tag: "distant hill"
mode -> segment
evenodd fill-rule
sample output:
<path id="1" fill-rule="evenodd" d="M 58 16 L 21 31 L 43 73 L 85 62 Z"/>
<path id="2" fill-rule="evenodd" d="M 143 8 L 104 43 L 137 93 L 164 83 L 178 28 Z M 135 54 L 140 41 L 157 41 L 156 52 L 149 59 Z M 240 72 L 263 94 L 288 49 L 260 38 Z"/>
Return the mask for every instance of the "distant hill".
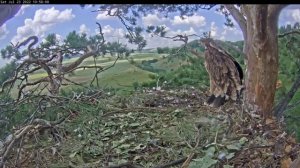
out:
<path id="1" fill-rule="evenodd" d="M 147 49 L 142 49 L 142 51 L 141 52 L 154 53 L 158 52 L 157 51 L 157 49 L 155 48 L 145 48 Z"/>

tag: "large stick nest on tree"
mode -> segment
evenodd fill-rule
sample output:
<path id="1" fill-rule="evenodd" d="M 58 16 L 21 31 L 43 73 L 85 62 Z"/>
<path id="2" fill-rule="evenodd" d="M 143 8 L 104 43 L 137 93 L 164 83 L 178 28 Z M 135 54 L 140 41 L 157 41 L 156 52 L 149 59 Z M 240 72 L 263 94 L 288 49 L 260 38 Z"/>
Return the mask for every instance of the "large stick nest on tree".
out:
<path id="1" fill-rule="evenodd" d="M 204 93 L 192 88 L 188 89 L 183 88 L 175 90 L 144 90 L 129 96 L 119 96 L 114 94 L 96 91 L 79 94 L 64 100 L 65 104 L 64 108 L 67 118 L 58 122 L 45 122 L 41 120 L 20 126 L 14 132 L 12 137 L 1 150 L 6 166 L 13 167 L 20 165 L 27 167 L 39 166 L 44 167 L 125 167 L 188 167 L 222 167 L 226 165 L 230 167 L 289 167 L 299 154 L 299 146 L 293 137 L 285 133 L 282 125 L 271 118 L 265 121 L 258 117 L 242 111 L 242 107 L 230 101 L 220 108 L 214 108 L 202 105 L 207 97 Z"/>

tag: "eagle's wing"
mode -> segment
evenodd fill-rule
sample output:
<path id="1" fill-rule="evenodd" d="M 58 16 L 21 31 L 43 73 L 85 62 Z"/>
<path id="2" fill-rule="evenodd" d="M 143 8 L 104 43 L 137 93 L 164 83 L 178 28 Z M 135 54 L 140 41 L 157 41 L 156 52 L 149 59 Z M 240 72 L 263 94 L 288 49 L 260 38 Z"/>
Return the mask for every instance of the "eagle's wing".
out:
<path id="1" fill-rule="evenodd" d="M 238 92 L 241 88 L 241 85 L 242 77 L 240 73 L 242 73 L 241 68 L 237 62 L 228 53 L 224 52 L 218 48 L 209 46 L 205 52 L 205 56 L 206 66 L 208 73 L 209 73 L 211 82 L 210 83 L 214 85 L 212 86 L 211 87 L 211 93 L 215 95 L 216 97 L 219 96 L 224 96 L 229 97 L 234 100 L 236 100 L 238 93 Z"/>

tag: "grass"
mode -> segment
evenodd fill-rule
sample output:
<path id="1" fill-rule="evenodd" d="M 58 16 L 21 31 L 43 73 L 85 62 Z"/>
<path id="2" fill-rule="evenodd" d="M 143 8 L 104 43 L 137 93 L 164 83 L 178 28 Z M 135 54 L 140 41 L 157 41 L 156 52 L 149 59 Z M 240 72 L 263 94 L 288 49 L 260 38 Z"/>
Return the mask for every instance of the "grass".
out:
<path id="1" fill-rule="evenodd" d="M 113 67 L 106 70 L 98 74 L 98 82 L 100 87 L 108 87 L 121 89 L 128 90 L 133 90 L 133 83 L 139 83 L 148 82 L 152 80 L 149 76 L 149 74 L 153 74 L 152 72 L 146 71 L 139 68 L 129 63 L 128 59 L 119 59 Z M 89 85 L 95 74 L 95 69 L 78 69 L 72 74 L 67 74 L 65 77 L 77 83 L 80 83 L 85 85 Z M 135 53 L 130 56 L 131 60 L 133 58 L 135 62 L 140 62 L 144 60 L 161 59 L 162 55 L 158 54 L 148 53 Z M 96 64 L 106 68 L 110 66 L 115 62 L 115 58 L 108 55 L 104 57 L 96 57 Z M 35 81 L 42 78 L 47 76 L 44 70 L 40 70 L 33 74 L 29 75 L 29 81 Z M 85 60 L 80 66 L 86 65 L 90 65 L 90 66 L 94 65 L 94 58 L 90 57 Z M 63 62 L 66 65 L 73 62 L 78 58 L 73 58 L 67 59 Z M 17 89 L 15 86 L 12 90 L 12 96 L 15 97 L 17 96 Z M 70 90 L 68 89 L 76 86 L 73 85 L 62 86 L 62 89 Z M 96 85 L 97 81 L 94 81 L 93 85 Z"/>
<path id="2" fill-rule="evenodd" d="M 148 75 L 152 73 L 151 72 L 145 71 L 135 66 L 130 64 L 127 60 L 119 60 L 115 66 L 100 73 L 98 77 L 100 81 L 98 81 L 100 86 L 119 87 L 131 87 L 133 82 L 143 82 L 151 80 Z M 76 74 L 69 79 L 73 80 L 80 81 L 80 82 L 87 83 L 94 77 L 95 71 L 91 69 L 92 70 L 79 70 L 74 73 Z M 112 65 L 107 63 L 106 62 L 107 65 L 106 66 Z"/>

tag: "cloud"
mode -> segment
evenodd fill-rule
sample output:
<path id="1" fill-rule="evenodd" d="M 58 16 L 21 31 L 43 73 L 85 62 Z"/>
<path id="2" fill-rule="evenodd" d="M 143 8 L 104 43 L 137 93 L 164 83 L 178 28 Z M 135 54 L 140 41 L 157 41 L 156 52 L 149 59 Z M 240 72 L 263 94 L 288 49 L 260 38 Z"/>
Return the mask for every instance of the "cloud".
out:
<path id="1" fill-rule="evenodd" d="M 288 16 L 292 16 L 290 17 L 292 18 L 294 22 L 300 22 L 300 9 L 291 9 L 293 10 L 288 10 L 287 13 Z"/>
<path id="2" fill-rule="evenodd" d="M 296 22 L 300 22 L 300 5 L 289 5 L 288 7 L 283 9 L 279 17 L 279 24 L 280 26 L 290 24 L 292 25 L 296 23 Z"/>
<path id="3" fill-rule="evenodd" d="M 61 44 L 62 44 L 64 39 L 61 35 L 57 34 L 55 34 L 56 38 L 60 45 Z"/>
<path id="4" fill-rule="evenodd" d="M 85 5 L 85 8 L 88 9 L 95 7 L 92 5 L 94 4 L 88 4 L 90 5 Z"/>
<path id="5" fill-rule="evenodd" d="M 160 26 L 164 26 L 165 27 L 165 31 L 170 31 L 171 30 L 170 27 L 169 27 L 164 24 Z"/>
<path id="6" fill-rule="evenodd" d="M 180 34 L 183 35 L 188 35 L 197 34 L 197 32 L 193 29 L 195 28 L 191 27 L 187 30 L 182 31 L 181 29 L 177 29 L 176 31 L 172 30 L 167 32 L 167 34 L 166 32 L 167 36 L 171 36 L 172 37 Z"/>
<path id="7" fill-rule="evenodd" d="M 3 24 L 0 28 L 0 40 L 5 39 L 7 35 L 9 32 L 9 31 L 6 26 L 6 24 Z"/>
<path id="8" fill-rule="evenodd" d="M 85 24 L 81 24 L 80 26 L 79 33 L 82 34 L 84 33 L 87 34 L 91 31 L 90 30 Z"/>
<path id="9" fill-rule="evenodd" d="M 181 19 L 181 17 L 179 16 L 174 16 L 174 18 L 175 19 L 171 20 L 172 25 L 192 25 L 196 27 L 201 27 L 206 25 L 206 20 L 204 16 L 201 16 L 196 14 L 192 16 L 184 16 L 185 19 Z"/>
<path id="10" fill-rule="evenodd" d="M 4 59 L 0 58 L 0 68 L 4 67 L 6 64 L 10 62 L 10 60 L 8 59 Z"/>
<path id="11" fill-rule="evenodd" d="M 105 20 L 116 19 L 116 17 L 115 16 L 111 16 L 107 15 L 108 13 L 108 11 L 104 11 L 103 13 L 102 11 L 100 12 L 99 13 L 96 17 L 97 20 Z M 112 13 L 116 12 L 117 9 L 115 8 L 111 10 L 111 14 Z"/>
<path id="12" fill-rule="evenodd" d="M 33 19 L 28 18 L 24 20 L 24 25 L 20 27 L 17 28 L 17 35 L 16 35 L 12 38 L 12 42 L 15 43 L 19 41 L 21 41 L 29 37 L 30 36 L 35 35 L 40 37 L 44 37 L 46 32 L 52 27 L 56 24 L 65 22 L 73 19 L 76 16 L 72 13 L 72 9 L 66 9 L 62 11 L 57 10 L 53 7 L 45 10 L 41 9 L 40 9 L 36 11 Z"/>
<path id="13" fill-rule="evenodd" d="M 215 22 L 211 22 L 210 30 L 211 34 L 211 38 L 212 36 L 213 38 L 217 36 L 217 31 L 218 29 L 216 25 L 215 26 Z"/>
<path id="14" fill-rule="evenodd" d="M 147 46 L 144 48 L 149 48 L 166 47 L 177 47 L 183 45 L 184 43 L 180 41 L 173 41 L 172 39 L 168 39 L 160 37 L 155 36 L 153 37 L 148 37 L 144 38 L 147 40 Z M 188 40 L 190 41 L 194 40 L 197 38 L 192 38 L 190 39 Z"/>
<path id="15" fill-rule="evenodd" d="M 158 13 L 154 13 L 156 14 L 149 14 L 143 17 L 142 18 L 143 23 L 145 26 L 152 25 L 158 25 L 163 23 L 167 21 L 169 19 L 162 17 L 158 17 Z"/>
<path id="16" fill-rule="evenodd" d="M 15 16 L 20 16 L 24 14 L 25 13 L 25 9 L 30 7 L 33 5 L 22 5 L 20 9 Z"/>
<path id="17" fill-rule="evenodd" d="M 119 40 L 119 42 L 123 44 L 127 44 L 128 47 L 132 48 L 136 48 L 136 46 L 128 43 L 128 40 L 124 37 L 126 32 L 125 31 L 123 28 L 113 28 L 113 27 L 109 25 L 106 25 L 102 27 L 102 32 L 104 35 L 105 41 L 110 42 L 114 42 Z M 99 30 L 97 27 L 95 30 L 96 35 L 97 34 L 99 34 Z"/>
<path id="18" fill-rule="evenodd" d="M 223 31 L 222 31 L 220 36 L 219 37 L 220 40 L 235 41 L 239 40 L 243 40 L 243 35 L 241 30 L 237 26 L 233 27 L 230 27 L 223 25 Z"/>
<path id="19" fill-rule="evenodd" d="M 290 5 L 286 5 L 288 6 L 283 9 L 283 10 L 288 9 L 299 9 L 300 5 L 298 4 L 292 4 Z"/>
<path id="20" fill-rule="evenodd" d="M 105 25 L 102 30 L 103 33 L 105 38 L 114 38 L 116 42 L 116 38 L 124 38 L 125 33 L 124 29 L 120 28 L 114 28 L 109 25 Z M 97 29 L 94 31 L 97 33 L 99 33 L 99 30 Z"/>

